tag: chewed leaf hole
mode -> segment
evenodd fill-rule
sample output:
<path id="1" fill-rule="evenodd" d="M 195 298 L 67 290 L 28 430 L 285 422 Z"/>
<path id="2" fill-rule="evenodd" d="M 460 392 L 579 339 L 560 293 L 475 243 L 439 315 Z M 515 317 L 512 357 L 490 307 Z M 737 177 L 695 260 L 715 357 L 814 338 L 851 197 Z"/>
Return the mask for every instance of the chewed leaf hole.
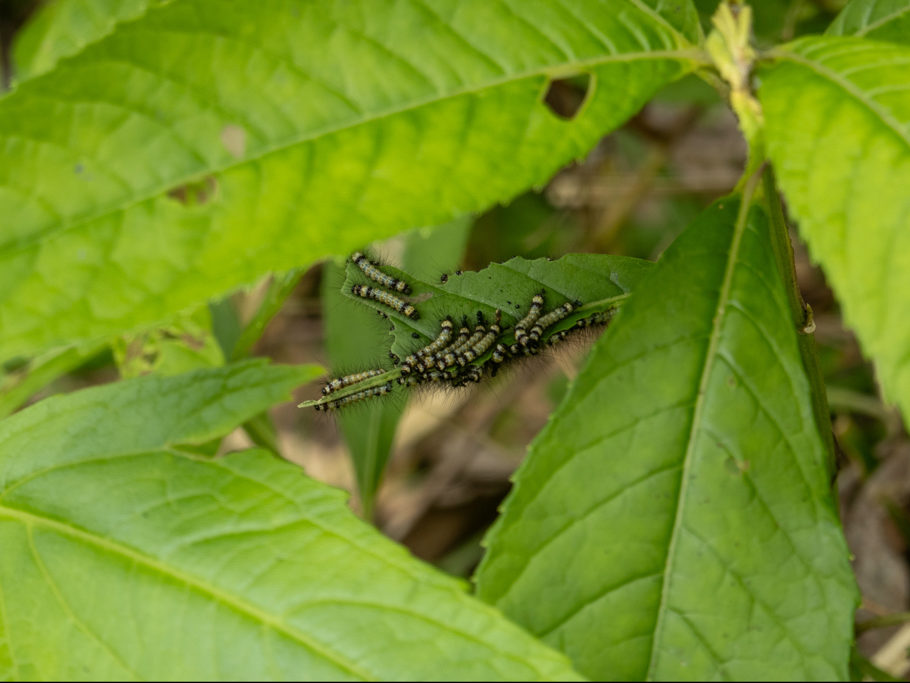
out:
<path id="1" fill-rule="evenodd" d="M 564 120 L 572 120 L 577 116 L 593 89 L 593 77 L 588 72 L 571 77 L 551 80 L 542 101 L 552 113 Z"/>
<path id="2" fill-rule="evenodd" d="M 187 206 L 203 205 L 211 201 L 217 189 L 217 182 L 214 176 L 209 175 L 202 179 L 184 184 L 176 187 L 167 192 L 167 196 Z"/>

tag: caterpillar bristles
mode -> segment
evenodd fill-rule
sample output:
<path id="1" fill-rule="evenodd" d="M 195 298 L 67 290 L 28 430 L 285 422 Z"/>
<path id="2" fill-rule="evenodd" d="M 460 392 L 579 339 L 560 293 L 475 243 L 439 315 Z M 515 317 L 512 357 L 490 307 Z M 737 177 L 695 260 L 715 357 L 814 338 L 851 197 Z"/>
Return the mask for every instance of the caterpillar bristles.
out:
<path id="1" fill-rule="evenodd" d="M 358 251 L 351 255 L 351 261 L 355 263 L 367 277 L 382 286 L 406 295 L 411 292 L 410 286 L 402 280 L 387 274 L 380 269 L 376 263 L 369 260 L 363 253 Z"/>

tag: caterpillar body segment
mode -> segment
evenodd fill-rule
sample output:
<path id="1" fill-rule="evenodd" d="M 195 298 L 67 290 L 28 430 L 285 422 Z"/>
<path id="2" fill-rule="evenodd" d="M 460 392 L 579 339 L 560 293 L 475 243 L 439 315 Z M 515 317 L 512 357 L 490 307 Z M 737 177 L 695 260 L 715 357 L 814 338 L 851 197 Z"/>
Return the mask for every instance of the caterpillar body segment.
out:
<path id="1" fill-rule="evenodd" d="M 540 339 L 544 331 L 573 312 L 579 304 L 578 302 L 567 302 L 541 316 L 531 328 L 528 334 L 530 344 L 536 344 Z"/>
<path id="2" fill-rule="evenodd" d="M 392 383 L 388 382 L 382 385 L 362 390 L 353 394 L 347 395 L 325 403 L 316 405 L 315 408 L 320 411 L 332 411 L 369 398 L 380 396 L 387 394 L 392 390 Z"/>
<path id="3" fill-rule="evenodd" d="M 384 373 L 384 369 L 374 369 L 348 375 L 338 378 L 334 378 L 325 385 L 322 390 L 322 394 L 326 396 L 344 387 L 361 382 L 367 379 Z"/>
<path id="4" fill-rule="evenodd" d="M 387 274 L 380 269 L 375 263 L 370 261 L 363 253 L 358 251 L 351 255 L 351 261 L 356 264 L 367 277 L 375 282 L 388 289 L 393 290 L 406 295 L 411 292 L 410 286 L 404 281 Z"/>
<path id="5" fill-rule="evenodd" d="M 454 327 L 450 317 L 442 320 L 440 333 L 433 342 L 406 357 L 401 368 L 403 375 L 409 375 L 412 371 L 423 372 L 428 370 L 433 366 L 435 353 L 447 346 L 450 342 L 453 335 Z"/>
<path id="6" fill-rule="evenodd" d="M 463 367 L 485 353 L 499 337 L 501 333 L 501 329 L 498 323 L 493 323 L 485 334 L 474 344 L 464 350 L 457 358 L 457 362 L 459 366 Z"/>
<path id="7" fill-rule="evenodd" d="M 469 349 L 479 342 L 482 337 L 486 334 L 486 327 L 479 323 L 475 328 L 474 332 L 460 345 L 445 352 L 441 357 L 437 358 L 436 364 L 437 370 L 444 370 L 457 364 L 459 358 L 465 350 Z"/>
<path id="8" fill-rule="evenodd" d="M 351 290 L 352 294 L 364 298 L 373 300 L 383 304 L 391 308 L 401 314 L 413 320 L 419 320 L 419 315 L 415 307 L 396 296 L 384 290 L 359 284 L 354 284 Z"/>
<path id="9" fill-rule="evenodd" d="M 515 325 L 515 335 L 516 343 L 520 346 L 527 346 L 529 336 L 527 331 L 540 317 L 545 303 L 544 294 L 543 290 L 532 297 L 531 305 L 526 316 Z"/>

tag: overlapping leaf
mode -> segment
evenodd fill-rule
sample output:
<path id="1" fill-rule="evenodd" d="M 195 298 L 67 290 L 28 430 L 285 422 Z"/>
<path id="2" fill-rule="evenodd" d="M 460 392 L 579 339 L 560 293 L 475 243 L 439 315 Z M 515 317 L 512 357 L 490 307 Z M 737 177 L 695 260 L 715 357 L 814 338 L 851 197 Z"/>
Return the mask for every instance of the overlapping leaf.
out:
<path id="1" fill-rule="evenodd" d="M 298 468 L 262 451 L 238 453 L 219 459 L 196 459 L 178 453 L 180 442 L 200 443 L 225 432 L 286 394 L 290 387 L 313 377 L 318 368 L 281 368 L 252 362 L 168 378 L 144 377 L 44 401 L 0 423 L 0 675 L 1 679 L 272 679 L 571 679 L 576 676 L 563 658 L 463 591 L 465 587 L 420 563 L 350 514 L 342 493 L 306 478 Z"/>
<path id="2" fill-rule="evenodd" d="M 873 359 L 886 396 L 899 404 L 905 417 L 910 417 L 910 268 L 910 85 L 906 76 L 910 67 L 910 48 L 852 38 L 807 38 L 775 51 L 776 61 L 762 69 L 759 96 L 765 113 L 768 154 L 775 164 L 779 182 L 814 258 L 820 262 L 843 307 L 845 320 L 855 329 L 866 353 Z"/>
<path id="3" fill-rule="evenodd" d="M 414 225 L 436 224 L 511 196 L 548 178 L 560 165 L 585 153 L 601 135 L 633 114 L 657 88 L 692 68 L 698 25 L 688 3 L 637 0 L 530 3 L 507 0 L 466 3 L 454 0 L 262 1 L 186 0 L 156 6 L 0 100 L 0 315 L 0 359 L 64 342 L 106 335 L 164 319 L 175 312 L 273 271 L 300 266 Z M 588 96 L 576 118 L 566 121 L 550 111 L 542 99 L 551 79 L 581 73 L 591 75 Z"/>
<path id="4" fill-rule="evenodd" d="M 394 339 L 392 351 L 403 357 L 436 337 L 443 318 L 448 317 L 458 324 L 464 319 L 471 325 L 479 311 L 490 322 L 499 309 L 503 328 L 512 326 L 527 313 L 534 293 L 544 292 L 547 310 L 569 301 L 581 302 L 582 306 L 554 327 L 552 331 L 568 328 L 577 320 L 595 311 L 608 310 L 619 305 L 650 269 L 652 263 L 643 259 L 601 254 L 570 254 L 554 261 L 544 258 L 530 260 L 516 257 L 504 263 L 494 263 L 481 270 L 448 275 L 445 282 L 441 282 L 437 274 L 418 277 L 391 267 L 385 269 L 410 283 L 413 291 L 409 299 L 419 311 L 420 319 L 413 320 L 371 300 L 357 299 L 390 317 Z M 352 284 L 367 282 L 354 264 L 349 264 L 344 289 L 349 295 Z"/>
<path id="5" fill-rule="evenodd" d="M 36 10 L 36 14 L 24 28 L 16 34 L 12 52 L 16 80 L 21 81 L 51 70 L 59 60 L 78 53 L 89 44 L 101 39 L 113 31 L 118 23 L 134 19 L 142 14 L 150 4 L 156 4 L 163 0 L 56 0 L 44 4 Z"/>
<path id="6" fill-rule="evenodd" d="M 583 674 L 596 679 L 845 679 L 854 605 L 854 586 L 830 488 L 829 451 L 816 423 L 784 287 L 771 249 L 766 220 L 761 210 L 739 211 L 735 199 L 719 202 L 682 235 L 635 292 L 601 340 L 559 410 L 531 448 L 501 517 L 488 538 L 489 551 L 477 574 L 479 595 L 568 655 Z"/>
<path id="7" fill-rule="evenodd" d="M 852 0 L 841 12 L 826 32 L 830 35 L 849 35 L 905 44 L 910 44 L 910 2 L 906 0 Z"/>

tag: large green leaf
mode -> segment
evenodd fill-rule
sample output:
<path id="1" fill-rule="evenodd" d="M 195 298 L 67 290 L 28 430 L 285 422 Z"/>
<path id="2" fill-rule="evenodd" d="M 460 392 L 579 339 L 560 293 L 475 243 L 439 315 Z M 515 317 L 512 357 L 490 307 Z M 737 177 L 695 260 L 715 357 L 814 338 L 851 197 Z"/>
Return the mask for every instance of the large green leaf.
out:
<path id="1" fill-rule="evenodd" d="M 828 35 L 851 35 L 904 44 L 910 43 L 910 0 L 854 0 L 846 6 L 827 30 Z"/>
<path id="2" fill-rule="evenodd" d="M 633 114 L 657 88 L 692 68 L 702 54 L 690 45 L 698 35 L 694 9 L 678 0 L 580 0 L 570 3 L 527 3 L 516 0 L 329 0 L 325 2 L 185 0 L 154 7 L 0 100 L 0 327 L 0 360 L 62 342 L 98 337 L 154 322 L 271 271 L 305 265 L 328 254 L 342 253 L 410 226 L 441 223 L 544 182 L 560 165 L 585 153 L 601 135 Z M 552 78 L 588 73 L 591 81 L 586 102 L 574 120 L 563 120 L 548 109 L 543 96 Z"/>
<path id="3" fill-rule="evenodd" d="M 87 45 L 100 39 L 112 32 L 118 23 L 136 18 L 143 13 L 148 6 L 162 0 L 51 0 L 40 7 L 33 18 L 15 37 L 12 52 L 17 82 L 42 74 L 53 68 L 59 60 L 77 53 Z"/>
<path id="4" fill-rule="evenodd" d="M 671 246 L 598 343 L 560 408 L 533 444 L 500 518 L 488 538 L 489 551 L 477 574 L 479 595 L 568 655 L 582 673 L 596 679 L 840 679 L 846 677 L 855 590 L 830 486 L 829 453 L 816 420 L 784 288 L 770 245 L 767 222 L 761 210 L 742 211 L 732 198 L 714 205 Z"/>
<path id="5" fill-rule="evenodd" d="M 263 451 L 236 453 L 220 459 L 197 459 L 178 453 L 175 444 L 204 441 L 225 431 L 285 395 L 290 387 L 313 376 L 314 368 L 280 368 L 251 362 L 169 378 L 145 377 L 46 400 L 0 423 L 0 679 L 382 679 L 471 678 L 475 679 L 574 678 L 563 657 L 539 643 L 488 606 L 467 595 L 463 586 L 418 561 L 355 518 L 346 507 L 343 493 L 307 479 L 298 468 Z"/>
<path id="6" fill-rule="evenodd" d="M 766 121 L 767 149 L 792 212 L 814 258 L 820 262 L 843 307 L 845 321 L 854 328 L 866 353 L 875 361 L 878 377 L 888 398 L 899 403 L 905 417 L 910 417 L 910 268 L 910 88 L 906 82 L 910 63 L 910 48 L 852 38 L 810 38 L 775 50 L 776 61 L 762 69 L 759 95 Z"/>

